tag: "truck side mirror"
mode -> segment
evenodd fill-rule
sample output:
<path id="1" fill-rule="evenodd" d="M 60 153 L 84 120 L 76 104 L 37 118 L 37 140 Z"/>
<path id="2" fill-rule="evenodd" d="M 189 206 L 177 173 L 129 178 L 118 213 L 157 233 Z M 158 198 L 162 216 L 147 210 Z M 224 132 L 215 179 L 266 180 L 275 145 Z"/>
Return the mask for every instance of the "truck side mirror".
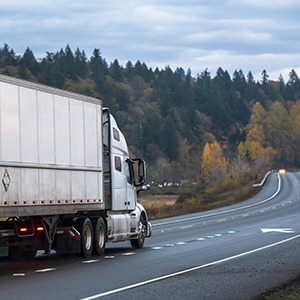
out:
<path id="1" fill-rule="evenodd" d="M 145 165 L 144 161 L 140 160 L 139 159 L 138 166 L 138 171 L 139 183 L 142 184 L 144 183 L 146 179 L 145 170 Z"/>
<path id="2" fill-rule="evenodd" d="M 150 189 L 150 184 L 149 183 L 146 183 L 142 184 L 140 189 L 137 190 L 137 194 L 138 196 L 141 191 L 146 191 Z"/>
<path id="3" fill-rule="evenodd" d="M 146 191 L 150 189 L 150 184 L 149 183 L 145 183 L 141 186 L 141 190 Z"/>
<path id="4" fill-rule="evenodd" d="M 144 184 L 146 180 L 146 173 L 145 162 L 141 159 L 139 158 L 131 160 L 134 162 L 135 172 L 135 181 L 134 185 L 136 186 L 140 186 Z"/>

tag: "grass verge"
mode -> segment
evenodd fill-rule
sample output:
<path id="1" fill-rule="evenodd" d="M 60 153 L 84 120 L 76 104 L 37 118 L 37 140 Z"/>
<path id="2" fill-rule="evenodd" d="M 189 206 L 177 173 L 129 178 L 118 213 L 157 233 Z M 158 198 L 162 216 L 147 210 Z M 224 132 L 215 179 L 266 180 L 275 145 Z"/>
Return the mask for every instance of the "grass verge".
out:
<path id="1" fill-rule="evenodd" d="M 259 300 L 299 300 L 300 298 L 300 277 L 298 277 L 298 278 L 274 290 L 266 293 L 264 295 L 263 294 Z"/>
<path id="2" fill-rule="evenodd" d="M 244 187 L 234 190 L 216 192 L 207 194 L 199 192 L 191 187 L 167 189 L 165 194 L 160 190 L 156 190 L 142 194 L 139 201 L 146 209 L 150 220 L 161 218 L 176 216 L 184 214 L 199 212 L 226 206 L 236 203 L 249 198 L 257 192 L 259 191 L 259 188 L 248 187 L 244 186 Z"/>

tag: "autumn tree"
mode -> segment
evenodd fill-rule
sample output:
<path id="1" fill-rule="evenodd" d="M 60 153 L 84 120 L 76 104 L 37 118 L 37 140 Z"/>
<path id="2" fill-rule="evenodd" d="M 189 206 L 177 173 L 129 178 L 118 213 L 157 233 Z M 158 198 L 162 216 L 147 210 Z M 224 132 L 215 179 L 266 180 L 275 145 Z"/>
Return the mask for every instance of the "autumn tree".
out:
<path id="1" fill-rule="evenodd" d="M 202 176 L 207 180 L 205 181 L 213 182 L 216 184 L 220 183 L 223 180 L 227 170 L 228 162 L 219 143 L 216 140 L 212 143 L 206 143 L 203 150 L 202 159 Z"/>
<path id="2" fill-rule="evenodd" d="M 292 131 L 291 136 L 293 137 L 293 141 L 292 139 L 289 144 L 295 156 L 295 160 L 294 162 L 296 166 L 300 166 L 300 151 L 299 153 L 300 145 L 300 100 L 296 101 L 298 102 L 293 103 L 293 104 L 290 110 L 290 118 Z"/>
<path id="3" fill-rule="evenodd" d="M 294 163 L 294 154 L 290 146 L 293 141 L 290 118 L 288 110 L 284 106 L 281 102 L 277 101 L 272 103 L 268 112 L 265 119 L 265 124 L 264 129 L 265 135 L 266 145 L 270 145 L 272 148 L 277 150 L 278 159 L 282 159 L 290 163 Z"/>
<path id="4" fill-rule="evenodd" d="M 265 110 L 259 102 L 257 102 L 252 106 L 251 111 L 250 121 L 247 127 L 247 141 L 251 141 L 260 143 L 261 145 L 264 144 L 265 140 L 264 131 L 264 122 L 266 114 Z"/>
<path id="5" fill-rule="evenodd" d="M 275 150 L 270 146 L 264 148 L 259 142 L 253 141 L 247 141 L 245 142 L 241 142 L 238 147 L 238 154 L 242 157 L 249 161 L 251 164 L 251 169 L 252 167 L 251 173 L 256 177 L 272 169 L 272 167 L 274 160 L 276 156 L 276 150 Z"/>
<path id="6" fill-rule="evenodd" d="M 268 118 L 268 113 L 262 106 L 258 101 L 252 107 L 251 111 L 250 122 L 247 128 L 246 141 L 239 144 L 238 149 L 238 155 L 247 160 L 251 163 L 252 171 L 255 177 L 260 173 L 270 170 L 273 164 L 274 160 L 276 156 L 276 151 L 270 144 L 268 128 L 269 124 Z"/>

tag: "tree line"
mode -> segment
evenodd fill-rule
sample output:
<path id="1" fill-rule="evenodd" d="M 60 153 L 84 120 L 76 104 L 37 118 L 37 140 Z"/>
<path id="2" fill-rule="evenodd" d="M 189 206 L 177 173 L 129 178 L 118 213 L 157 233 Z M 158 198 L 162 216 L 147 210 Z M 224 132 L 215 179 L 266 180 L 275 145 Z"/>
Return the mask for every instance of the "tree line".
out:
<path id="1" fill-rule="evenodd" d="M 143 61 L 129 62 L 122 66 L 117 59 L 109 63 L 103 58 L 99 49 L 94 49 L 92 56 L 88 58 L 85 52 L 78 48 L 73 52 L 69 45 L 55 52 L 46 52 L 45 57 L 37 58 L 29 47 L 19 56 L 5 43 L 0 49 L 0 72 L 5 74 L 96 97 L 101 97 L 115 116 L 127 139 L 132 153 L 143 157 L 149 164 L 151 178 L 161 181 L 177 181 L 186 179 L 204 181 L 208 178 L 218 178 L 220 184 L 235 184 L 233 178 L 244 178 L 238 173 L 242 170 L 251 177 L 280 165 L 300 167 L 300 157 L 297 150 L 300 144 L 300 82 L 297 72 L 292 69 L 286 83 L 280 73 L 277 81 L 270 80 L 266 70 L 262 70 L 260 81 L 255 79 L 250 70 L 246 75 L 242 70 L 237 70 L 231 75 L 220 67 L 214 76 L 206 69 L 193 78 L 190 69 L 186 70 L 179 67 L 173 70 L 168 66 L 163 69 L 150 69 Z"/>

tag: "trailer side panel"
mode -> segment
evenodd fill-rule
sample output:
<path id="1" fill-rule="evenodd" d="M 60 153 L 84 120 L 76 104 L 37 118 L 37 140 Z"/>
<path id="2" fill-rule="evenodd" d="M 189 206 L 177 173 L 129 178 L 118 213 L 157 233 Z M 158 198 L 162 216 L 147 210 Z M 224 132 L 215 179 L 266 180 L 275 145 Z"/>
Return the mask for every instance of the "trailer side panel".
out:
<path id="1" fill-rule="evenodd" d="M 103 200 L 102 143 L 102 105 L 101 100 L 66 92 L 16 79 L 11 79 L 1 74 L 0 79 L 0 217 L 44 215 L 75 213 L 79 211 L 100 210 L 105 209 L 105 204 Z"/>

